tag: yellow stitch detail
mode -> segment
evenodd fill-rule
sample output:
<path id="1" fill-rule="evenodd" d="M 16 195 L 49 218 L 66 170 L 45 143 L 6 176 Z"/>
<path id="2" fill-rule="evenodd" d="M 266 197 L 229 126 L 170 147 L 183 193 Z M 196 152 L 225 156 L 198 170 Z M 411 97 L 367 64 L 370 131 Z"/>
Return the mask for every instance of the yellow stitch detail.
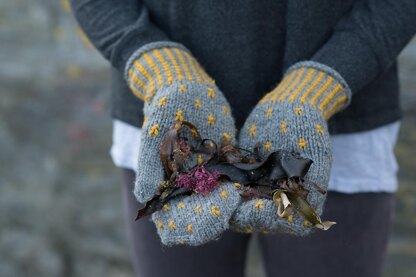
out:
<path id="1" fill-rule="evenodd" d="M 157 86 L 157 88 L 159 88 L 161 87 L 163 82 L 162 75 L 158 67 L 153 58 L 148 53 L 144 53 L 143 56 L 144 60 L 148 63 L 149 66 L 152 70 L 156 76 Z"/>
<path id="2" fill-rule="evenodd" d="M 256 125 L 254 124 L 253 123 L 249 129 L 249 135 L 252 137 L 256 136 Z"/>
<path id="3" fill-rule="evenodd" d="M 142 91 L 146 92 L 146 84 L 136 75 L 134 70 L 132 69 L 129 70 L 130 83 L 132 82 L 137 85 L 142 89 Z"/>
<path id="4" fill-rule="evenodd" d="M 315 103 L 320 96 L 329 88 L 334 80 L 331 76 L 329 76 L 325 83 L 319 89 L 311 99 L 310 102 L 311 105 L 315 105 Z"/>
<path id="5" fill-rule="evenodd" d="M 179 202 L 177 206 L 179 210 L 180 209 L 183 209 L 184 207 L 184 203 L 183 202 Z"/>
<path id="6" fill-rule="evenodd" d="M 266 118 L 269 119 L 270 119 L 272 115 L 273 110 L 271 107 L 267 109 L 266 112 Z"/>
<path id="7" fill-rule="evenodd" d="M 220 216 L 221 214 L 221 213 L 215 205 L 212 205 L 211 208 L 211 213 L 216 216 Z"/>
<path id="8" fill-rule="evenodd" d="M 173 54 L 171 50 L 167 48 L 163 49 L 165 53 L 169 58 L 172 62 L 173 66 L 175 70 L 176 75 L 179 81 L 183 81 L 184 78 L 177 60 L 176 59 Z"/>
<path id="9" fill-rule="evenodd" d="M 173 220 L 169 220 L 168 225 L 169 229 L 172 230 L 176 229 L 176 226 Z"/>
<path id="10" fill-rule="evenodd" d="M 287 131 L 287 124 L 285 120 L 282 120 L 280 126 L 282 134 L 285 134 Z"/>
<path id="11" fill-rule="evenodd" d="M 293 83 L 291 83 L 287 89 L 281 95 L 279 99 L 279 102 L 283 102 L 283 101 L 285 98 L 296 85 L 298 85 L 301 78 L 305 70 L 305 68 L 302 68 L 297 72 L 297 76 Z"/>
<path id="12" fill-rule="evenodd" d="M 150 87 L 146 89 L 150 89 L 154 86 L 154 82 L 152 77 L 148 70 L 146 69 L 142 63 L 137 60 L 134 62 L 134 66 L 139 73 L 144 76 L 146 80 L 149 84 Z"/>
<path id="13" fill-rule="evenodd" d="M 319 72 L 318 76 L 317 77 L 303 94 L 300 99 L 301 104 L 306 102 L 306 99 L 309 95 L 316 87 L 321 82 L 325 75 L 323 72 Z"/>
<path id="14" fill-rule="evenodd" d="M 303 223 L 303 227 L 305 228 L 309 227 L 309 223 L 310 224 L 307 220 L 304 220 Z"/>
<path id="15" fill-rule="evenodd" d="M 153 137 L 156 137 L 159 133 L 159 128 L 160 128 L 158 124 L 156 124 L 152 126 L 149 130 L 149 135 Z"/>
<path id="16" fill-rule="evenodd" d="M 182 66 L 183 66 L 183 70 L 184 68 L 186 78 L 190 81 L 193 81 L 192 74 L 191 76 L 190 70 L 184 56 L 182 51 L 175 48 L 174 50 L 177 55 L 178 56 Z"/>
<path id="17" fill-rule="evenodd" d="M 167 96 L 163 96 L 159 101 L 158 106 L 160 108 L 166 105 L 167 101 Z"/>
<path id="18" fill-rule="evenodd" d="M 229 143 L 231 141 L 231 137 L 229 133 L 225 132 L 224 132 L 222 137 L 225 143 Z"/>
<path id="19" fill-rule="evenodd" d="M 133 86 L 130 87 L 133 92 L 134 95 L 143 101 L 145 101 L 147 104 L 146 100 L 146 97 L 143 92 L 141 92 L 136 88 Z"/>
<path id="20" fill-rule="evenodd" d="M 317 123 L 316 128 L 317 133 L 322 135 L 324 132 L 324 127 L 323 129 L 322 125 L 318 124 Z"/>
<path id="21" fill-rule="evenodd" d="M 202 154 L 197 154 L 197 162 L 200 166 L 202 164 L 204 160 L 202 156 Z"/>
<path id="22" fill-rule="evenodd" d="M 198 206 L 200 205 L 196 206 L 194 210 L 195 210 L 196 213 L 200 213 L 202 210 L 200 206 Z"/>
<path id="23" fill-rule="evenodd" d="M 319 109 L 322 111 L 334 97 L 338 95 L 338 92 L 342 90 L 342 86 L 339 84 L 337 84 L 328 94 L 326 97 L 319 106 Z"/>
<path id="24" fill-rule="evenodd" d="M 259 104 L 264 104 L 270 97 L 272 93 L 273 92 L 268 92 L 270 93 L 265 94 L 261 99 L 259 102 Z"/>
<path id="25" fill-rule="evenodd" d="M 241 184 L 237 182 L 236 182 L 232 184 L 235 186 L 233 187 L 240 188 L 241 186 Z"/>
<path id="26" fill-rule="evenodd" d="M 228 197 L 228 192 L 226 190 L 222 190 L 221 192 L 221 196 L 224 200 L 225 199 Z"/>
<path id="27" fill-rule="evenodd" d="M 270 152 L 272 144 L 271 143 L 269 140 L 267 140 L 264 146 L 265 150 L 265 151 Z"/>
<path id="28" fill-rule="evenodd" d="M 154 84 L 153 79 L 151 75 L 140 61 L 135 61 L 134 64 L 134 66 L 139 73 L 145 77 L 147 82 L 148 82 L 150 87 L 148 88 L 146 85 L 145 90 L 146 91 L 154 86 Z M 131 70 L 130 73 L 130 77 L 135 74 L 134 70 Z"/>
<path id="29" fill-rule="evenodd" d="M 269 230 L 267 228 L 263 228 L 262 231 L 263 234 L 269 234 Z"/>
<path id="30" fill-rule="evenodd" d="M 215 93 L 214 89 L 212 88 L 208 88 L 207 92 L 208 90 L 208 95 L 210 98 L 214 98 L 216 96 Z"/>
<path id="31" fill-rule="evenodd" d="M 271 103 L 275 102 L 275 101 L 281 93 L 285 91 L 287 88 L 293 81 L 296 76 L 296 71 L 292 71 L 287 77 L 284 77 L 283 81 L 272 91 L 271 96 L 272 96 L 270 100 Z"/>
<path id="32" fill-rule="evenodd" d="M 253 232 L 253 228 L 251 227 L 246 227 L 244 230 L 245 233 L 252 233 Z"/>
<path id="33" fill-rule="evenodd" d="M 229 114 L 229 110 L 227 106 L 225 104 L 223 107 L 223 112 L 225 115 Z"/>
<path id="34" fill-rule="evenodd" d="M 313 69 L 308 69 L 308 72 L 305 77 L 302 81 L 297 87 L 293 93 L 292 93 L 288 99 L 290 102 L 294 102 L 294 101 L 296 97 L 303 88 L 305 88 L 306 84 L 309 82 L 316 71 L 316 70 L 312 68 Z"/>
<path id="35" fill-rule="evenodd" d="M 184 119 L 184 114 L 183 110 L 177 110 L 175 117 L 175 121 L 180 122 L 182 122 Z"/>
<path id="36" fill-rule="evenodd" d="M 262 209 L 264 205 L 264 202 L 262 200 L 258 200 L 254 205 L 254 207 L 258 209 Z"/>
<path id="37" fill-rule="evenodd" d="M 307 145 L 307 143 L 305 139 L 304 138 L 300 138 L 298 141 L 298 147 L 303 150 L 306 149 Z"/>
<path id="38" fill-rule="evenodd" d="M 289 215 L 287 218 L 287 221 L 290 223 L 294 222 L 293 221 L 293 215 Z"/>
<path id="39" fill-rule="evenodd" d="M 164 204 L 163 206 L 163 210 L 167 212 L 170 211 L 170 208 L 168 204 Z"/>
<path id="40" fill-rule="evenodd" d="M 172 84 L 173 80 L 173 78 L 171 70 L 169 65 L 162 54 L 158 49 L 155 49 L 154 52 L 155 57 L 157 58 L 159 62 L 162 66 L 164 73 L 166 74 L 167 84 Z"/>
<path id="41" fill-rule="evenodd" d="M 332 105 L 325 113 L 325 118 L 326 120 L 334 113 L 339 109 L 340 109 L 340 104 L 347 100 L 347 96 L 345 95 L 341 97 L 336 101 L 335 101 Z"/>
<path id="42" fill-rule="evenodd" d="M 300 107 L 296 107 L 295 110 L 296 115 L 300 116 L 301 114 L 302 116 L 303 111 L 304 110 Z"/>
<path id="43" fill-rule="evenodd" d="M 192 224 L 188 224 L 186 230 L 188 233 L 192 233 L 193 232 L 193 228 Z"/>
<path id="44" fill-rule="evenodd" d="M 271 102 L 273 103 L 282 92 L 286 90 L 286 89 L 293 81 L 296 76 L 296 71 L 292 71 L 288 76 L 284 77 L 283 81 L 276 87 L 272 93 L 270 101 Z"/>
<path id="45" fill-rule="evenodd" d="M 207 123 L 212 126 L 212 124 L 213 126 L 215 122 L 215 118 L 213 114 L 210 114 L 207 119 Z"/>
<path id="46" fill-rule="evenodd" d="M 201 68 L 197 61 L 187 53 L 185 52 L 184 52 L 186 57 L 187 57 L 190 62 L 191 68 L 192 68 L 192 72 L 194 73 L 198 83 L 202 83 L 202 80 L 200 74 L 199 68 Z"/>
<path id="47" fill-rule="evenodd" d="M 164 225 L 162 221 L 161 220 L 157 220 L 156 223 L 156 224 L 158 228 L 159 229 L 163 229 Z"/>
<path id="48" fill-rule="evenodd" d="M 195 102 L 195 108 L 199 109 L 201 107 L 201 103 L 200 99 L 196 99 Z"/>
<path id="49" fill-rule="evenodd" d="M 181 84 L 180 86 L 179 84 L 179 91 L 182 92 L 186 92 L 187 90 L 185 85 Z"/>
<path id="50" fill-rule="evenodd" d="M 187 51 L 182 51 L 182 53 L 185 59 L 184 59 L 186 62 L 186 66 L 188 66 L 189 70 L 189 76 L 188 80 L 190 81 L 194 81 L 196 79 L 191 74 L 196 72 L 193 70 L 193 66 L 194 66 L 192 61 L 195 59 L 186 52 Z"/>
<path id="51" fill-rule="evenodd" d="M 146 94 L 144 101 L 146 102 L 144 103 L 149 103 L 151 99 L 151 96 L 147 95 Z"/>

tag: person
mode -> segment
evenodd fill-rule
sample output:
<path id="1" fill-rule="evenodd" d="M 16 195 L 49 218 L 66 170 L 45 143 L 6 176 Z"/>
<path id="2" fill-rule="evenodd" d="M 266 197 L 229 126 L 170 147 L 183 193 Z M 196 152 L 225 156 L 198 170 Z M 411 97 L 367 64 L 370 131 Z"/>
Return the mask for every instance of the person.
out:
<path id="1" fill-rule="evenodd" d="M 396 57 L 416 31 L 416 2 L 412 0 L 284 1 L 210 1 L 162 0 L 158 1 L 134 0 L 72 0 L 72 9 L 79 23 L 91 41 L 113 67 L 113 143 L 111 155 L 115 164 L 123 169 L 124 180 L 123 191 L 127 224 L 129 229 L 134 269 L 137 276 L 243 276 L 247 246 L 253 232 L 258 234 L 268 276 L 380 276 L 386 252 L 397 186 L 397 165 L 393 150 L 397 137 L 401 118 Z M 164 175 L 158 151 L 162 135 L 172 123 L 186 120 L 197 125 L 204 137 L 237 143 L 248 150 L 259 144 L 264 154 L 280 149 L 298 152 L 314 161 L 307 176 L 312 181 L 329 190 L 326 197 L 309 187 L 308 200 L 323 218 L 335 220 L 338 224 L 326 232 L 314 231 L 299 215 L 283 218 L 276 216 L 276 209 L 269 199 L 242 200 L 234 183 L 226 182 L 206 196 L 196 195 L 173 200 L 151 217 L 157 228 L 149 221 L 133 222 L 139 205 L 152 197 Z M 163 244 L 180 246 L 163 247 L 160 238 Z M 179 244 L 200 245 L 192 247 Z"/>

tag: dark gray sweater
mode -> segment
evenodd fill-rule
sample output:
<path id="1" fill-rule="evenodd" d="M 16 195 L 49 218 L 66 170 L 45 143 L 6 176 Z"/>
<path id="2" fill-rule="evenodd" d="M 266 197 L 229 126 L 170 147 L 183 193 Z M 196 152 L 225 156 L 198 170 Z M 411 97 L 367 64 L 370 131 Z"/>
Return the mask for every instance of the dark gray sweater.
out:
<path id="1" fill-rule="evenodd" d="M 142 104 L 128 89 L 122 77 L 126 61 L 135 50 L 148 43 L 158 41 L 174 41 L 184 44 L 215 80 L 232 106 L 238 127 L 242 125 L 248 114 L 262 96 L 273 88 L 280 80 L 284 71 L 294 63 L 304 60 L 312 60 L 331 66 L 344 77 L 354 94 L 351 105 L 345 110 L 332 118 L 329 124 L 332 133 L 346 133 L 371 129 L 400 119 L 396 57 L 416 31 L 416 0 L 241 0 L 237 1 L 223 0 L 72 0 L 73 10 L 80 24 L 94 45 L 114 66 L 113 116 L 140 128 L 142 120 Z"/>

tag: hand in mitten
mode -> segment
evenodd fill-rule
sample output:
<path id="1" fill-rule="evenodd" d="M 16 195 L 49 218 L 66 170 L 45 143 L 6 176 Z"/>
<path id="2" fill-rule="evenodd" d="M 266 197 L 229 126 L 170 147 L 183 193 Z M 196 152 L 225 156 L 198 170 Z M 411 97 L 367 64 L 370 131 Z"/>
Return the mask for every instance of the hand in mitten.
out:
<path id="1" fill-rule="evenodd" d="M 145 119 L 136 174 L 136 179 L 134 193 L 139 202 L 145 202 L 151 199 L 157 191 L 161 182 L 165 179 L 164 169 L 160 160 L 160 147 L 164 134 L 175 122 L 188 121 L 197 127 L 202 137 L 211 139 L 220 145 L 221 141 L 235 143 L 234 133 L 235 129 L 229 104 L 210 77 L 205 72 L 187 49 L 180 44 L 164 42 L 147 44 L 134 53 L 127 64 L 127 79 L 130 87 L 136 96 L 145 101 L 144 113 Z M 155 223 L 163 244 L 169 245 L 180 244 L 198 245 L 216 238 L 228 227 L 229 221 L 240 200 L 239 194 L 234 186 L 229 183 L 224 183 L 207 195 L 196 194 L 192 196 L 178 197 L 168 202 L 163 209 L 153 214 L 152 218 Z"/>
<path id="2" fill-rule="evenodd" d="M 307 200 L 318 216 L 321 215 L 326 196 L 310 184 L 314 183 L 324 189 L 328 186 L 332 155 L 331 144 L 326 121 L 333 115 L 348 105 L 351 94 L 347 85 L 341 76 L 332 69 L 324 65 L 312 62 L 300 62 L 290 68 L 279 85 L 262 99 L 254 109 L 248 118 L 239 136 L 239 143 L 242 148 L 252 149 L 257 145 L 261 146 L 263 155 L 280 149 L 299 153 L 302 157 L 311 159 L 313 163 L 304 179 L 312 182 L 304 182 L 305 187 L 309 190 Z M 298 235 L 305 235 L 309 233 L 312 225 L 296 212 L 290 216 L 283 218 L 278 216 L 276 205 L 271 199 L 258 199 L 246 201 L 241 204 L 233 217 L 232 228 L 241 231 L 249 232 L 254 231 L 264 231 L 290 233 Z"/>

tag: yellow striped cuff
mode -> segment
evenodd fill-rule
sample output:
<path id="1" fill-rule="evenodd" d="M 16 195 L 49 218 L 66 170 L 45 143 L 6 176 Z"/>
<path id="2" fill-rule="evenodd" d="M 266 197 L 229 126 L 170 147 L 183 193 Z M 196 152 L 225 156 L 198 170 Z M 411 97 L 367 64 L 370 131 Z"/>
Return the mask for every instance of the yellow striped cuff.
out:
<path id="1" fill-rule="evenodd" d="M 131 89 L 136 96 L 148 103 L 153 97 L 158 89 L 162 87 L 171 85 L 176 82 L 192 82 L 212 84 L 213 80 L 209 77 L 202 67 L 190 53 L 182 48 L 172 47 L 159 47 L 150 49 L 141 53 L 139 57 L 130 62 L 130 66 L 127 72 L 127 80 Z"/>
<path id="2" fill-rule="evenodd" d="M 270 102 L 268 103 L 279 102 L 292 102 L 311 105 L 317 107 L 323 114 L 325 119 L 329 119 L 333 115 L 344 108 L 348 105 L 351 97 L 351 93 L 347 85 L 341 76 L 332 69 L 324 65 L 313 62 L 304 62 L 296 65 L 289 69 L 285 76 L 278 86 L 261 100 L 261 103 Z"/>

